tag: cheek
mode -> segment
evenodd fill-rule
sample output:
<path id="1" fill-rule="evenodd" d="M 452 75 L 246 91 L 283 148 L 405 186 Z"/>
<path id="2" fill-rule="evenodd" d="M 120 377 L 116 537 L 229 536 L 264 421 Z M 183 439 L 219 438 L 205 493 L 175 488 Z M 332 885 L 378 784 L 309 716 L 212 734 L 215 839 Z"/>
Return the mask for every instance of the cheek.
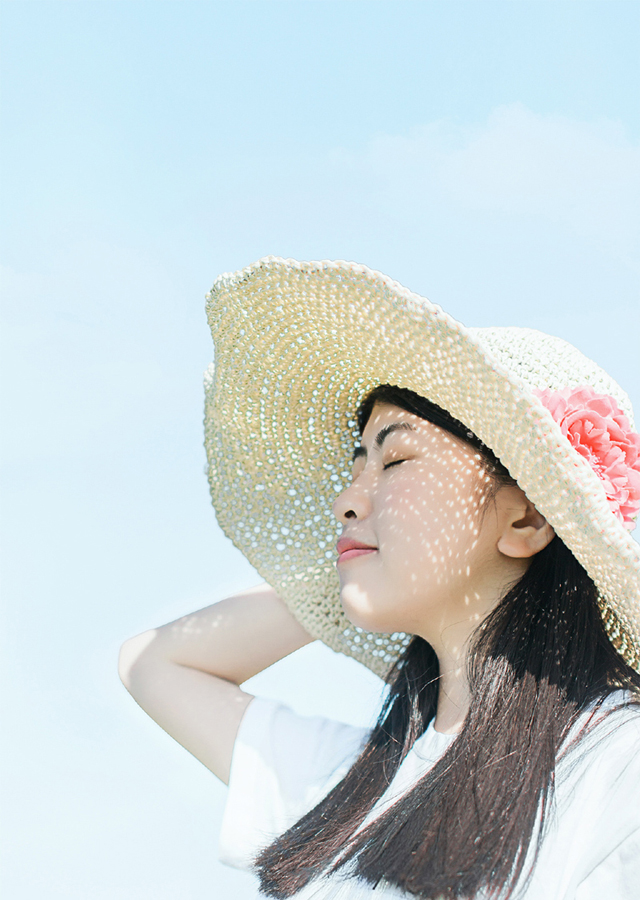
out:
<path id="1" fill-rule="evenodd" d="M 402 484 L 399 479 L 382 498 L 378 519 L 381 550 L 386 549 L 393 553 L 397 565 L 403 560 L 414 567 L 420 562 L 427 563 L 433 576 L 433 564 L 442 564 L 457 558 L 461 559 L 474 549 L 478 540 L 482 496 L 475 481 L 446 481 L 426 474 L 423 479 L 408 479 Z"/>

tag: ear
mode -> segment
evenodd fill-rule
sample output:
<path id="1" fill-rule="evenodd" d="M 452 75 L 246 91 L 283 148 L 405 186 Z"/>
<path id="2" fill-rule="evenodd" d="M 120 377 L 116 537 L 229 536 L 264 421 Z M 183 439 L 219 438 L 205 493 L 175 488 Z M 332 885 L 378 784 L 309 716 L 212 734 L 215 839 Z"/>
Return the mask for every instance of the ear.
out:
<path id="1" fill-rule="evenodd" d="M 501 527 L 497 548 L 504 555 L 513 558 L 530 558 L 546 547 L 555 535 L 553 528 L 528 499 L 522 490 L 516 486 L 505 486 L 496 497 L 499 508 Z"/>

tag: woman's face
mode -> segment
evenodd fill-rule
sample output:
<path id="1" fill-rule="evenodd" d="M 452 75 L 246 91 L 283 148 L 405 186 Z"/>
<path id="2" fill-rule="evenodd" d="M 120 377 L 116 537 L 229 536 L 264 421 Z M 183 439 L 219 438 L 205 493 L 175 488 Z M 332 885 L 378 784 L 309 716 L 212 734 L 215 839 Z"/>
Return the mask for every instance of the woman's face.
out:
<path id="1" fill-rule="evenodd" d="M 420 634 L 435 647 L 449 628 L 454 645 L 459 642 L 454 635 L 462 621 L 475 627 L 497 601 L 497 585 L 504 577 L 496 544 L 498 523 L 489 506 L 486 516 L 481 515 L 491 487 L 478 452 L 428 421 L 390 404 L 375 404 L 353 464 L 353 481 L 334 502 L 334 512 L 344 528 L 338 546 L 339 552 L 352 539 L 371 548 L 367 551 L 347 550 L 337 558 L 342 604 L 351 622 L 367 630 L 386 633 L 401 632 Z"/>

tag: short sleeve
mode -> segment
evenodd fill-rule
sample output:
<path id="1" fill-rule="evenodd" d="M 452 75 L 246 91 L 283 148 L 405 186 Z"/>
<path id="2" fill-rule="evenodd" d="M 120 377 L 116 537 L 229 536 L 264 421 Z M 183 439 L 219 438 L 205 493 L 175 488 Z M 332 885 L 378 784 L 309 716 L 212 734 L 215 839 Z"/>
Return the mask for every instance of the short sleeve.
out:
<path id="1" fill-rule="evenodd" d="M 249 704 L 242 718 L 234 746 L 231 764 L 227 797 L 219 840 L 219 857 L 222 862 L 238 868 L 250 869 L 256 854 L 316 805 L 343 778 L 361 751 L 370 733 L 369 729 L 361 728 L 324 718 L 300 716 L 284 704 L 256 697 Z"/>

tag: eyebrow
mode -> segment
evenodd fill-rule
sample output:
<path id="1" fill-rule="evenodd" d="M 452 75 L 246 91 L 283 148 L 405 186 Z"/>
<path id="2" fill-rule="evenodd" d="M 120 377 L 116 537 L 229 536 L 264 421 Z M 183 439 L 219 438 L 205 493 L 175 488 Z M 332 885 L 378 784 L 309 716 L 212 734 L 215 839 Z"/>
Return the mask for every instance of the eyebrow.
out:
<path id="1" fill-rule="evenodd" d="M 374 441 L 374 446 L 380 450 L 384 442 L 387 437 L 394 432 L 401 430 L 416 431 L 416 427 L 410 423 L 406 422 L 398 422 L 390 424 L 382 428 L 378 433 Z M 367 457 L 367 451 L 365 447 L 361 445 L 354 449 L 352 462 L 361 457 Z"/>

